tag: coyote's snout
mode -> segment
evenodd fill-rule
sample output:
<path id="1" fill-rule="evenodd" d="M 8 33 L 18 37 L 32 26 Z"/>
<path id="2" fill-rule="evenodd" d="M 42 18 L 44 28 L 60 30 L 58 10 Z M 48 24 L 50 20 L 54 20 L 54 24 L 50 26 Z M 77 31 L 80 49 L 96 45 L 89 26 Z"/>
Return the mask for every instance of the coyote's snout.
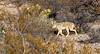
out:
<path id="1" fill-rule="evenodd" d="M 64 36 L 64 34 L 62 32 L 63 29 L 66 29 L 67 33 L 66 37 L 69 35 L 69 31 L 74 31 L 77 36 L 77 33 L 76 28 L 74 23 L 70 22 L 62 22 L 60 23 L 53 23 L 52 29 L 53 28 L 57 28 L 58 29 L 58 33 L 57 36 L 60 34 Z"/>

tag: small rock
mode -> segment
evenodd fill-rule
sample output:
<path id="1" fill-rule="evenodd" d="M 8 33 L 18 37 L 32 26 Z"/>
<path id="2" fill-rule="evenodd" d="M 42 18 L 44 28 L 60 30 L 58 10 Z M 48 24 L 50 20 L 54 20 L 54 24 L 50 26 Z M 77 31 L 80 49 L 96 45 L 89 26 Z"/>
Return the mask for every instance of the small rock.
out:
<path id="1" fill-rule="evenodd" d="M 89 35 L 85 34 L 79 34 L 78 39 L 78 41 L 82 41 L 89 40 L 90 39 Z"/>

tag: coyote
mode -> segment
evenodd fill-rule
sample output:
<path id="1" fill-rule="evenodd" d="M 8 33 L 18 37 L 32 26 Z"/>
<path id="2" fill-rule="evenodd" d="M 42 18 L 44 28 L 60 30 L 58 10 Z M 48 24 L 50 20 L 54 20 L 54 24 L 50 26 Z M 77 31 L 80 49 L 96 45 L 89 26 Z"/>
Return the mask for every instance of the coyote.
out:
<path id="1" fill-rule="evenodd" d="M 72 31 L 74 31 L 77 36 L 77 33 L 76 28 L 74 23 L 70 22 L 62 22 L 60 23 L 53 23 L 52 29 L 53 28 L 54 28 L 58 29 L 58 32 L 57 37 L 60 33 L 63 37 L 64 35 L 62 32 L 63 29 L 66 29 L 67 33 L 66 37 L 69 36 L 69 30 Z"/>

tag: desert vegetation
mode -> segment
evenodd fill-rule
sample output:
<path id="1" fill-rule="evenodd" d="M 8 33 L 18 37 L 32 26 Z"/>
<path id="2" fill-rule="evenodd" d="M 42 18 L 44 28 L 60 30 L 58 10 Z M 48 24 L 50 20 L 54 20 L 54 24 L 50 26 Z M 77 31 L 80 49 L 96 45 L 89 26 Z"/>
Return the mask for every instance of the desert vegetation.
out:
<path id="1" fill-rule="evenodd" d="M 100 54 L 100 1 L 98 0 L 0 0 L 0 54 Z M 57 36 L 56 37 L 58 30 L 56 29 L 52 29 L 52 22 L 56 22 L 55 21 L 58 23 L 65 22 L 70 22 L 74 23 L 77 31 L 78 35 L 76 35 L 72 32 L 70 30 L 70 33 L 68 37 L 59 35 Z M 68 31 L 64 30 L 61 32 L 65 35 L 68 33 L 66 32 Z"/>

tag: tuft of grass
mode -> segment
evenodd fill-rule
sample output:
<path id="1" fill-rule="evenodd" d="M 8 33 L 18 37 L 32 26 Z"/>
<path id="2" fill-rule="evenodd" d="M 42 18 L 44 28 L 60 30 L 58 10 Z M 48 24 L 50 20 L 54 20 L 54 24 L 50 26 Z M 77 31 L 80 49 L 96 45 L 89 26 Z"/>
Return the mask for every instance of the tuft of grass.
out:
<path id="1" fill-rule="evenodd" d="M 23 49 L 22 40 L 21 36 L 16 36 L 15 37 L 14 32 L 9 31 L 5 33 L 7 34 L 4 35 L 6 35 L 5 39 L 5 43 L 7 51 L 6 50 L 7 54 L 20 54 L 21 53 L 22 54 L 23 53 Z"/>
<path id="2" fill-rule="evenodd" d="M 94 49 L 92 49 L 90 45 L 86 44 L 84 44 L 84 45 L 80 51 L 81 54 L 93 54 Z"/>
<path id="3" fill-rule="evenodd" d="M 99 54 L 100 52 L 100 48 L 97 48 L 96 51 L 97 54 Z"/>

